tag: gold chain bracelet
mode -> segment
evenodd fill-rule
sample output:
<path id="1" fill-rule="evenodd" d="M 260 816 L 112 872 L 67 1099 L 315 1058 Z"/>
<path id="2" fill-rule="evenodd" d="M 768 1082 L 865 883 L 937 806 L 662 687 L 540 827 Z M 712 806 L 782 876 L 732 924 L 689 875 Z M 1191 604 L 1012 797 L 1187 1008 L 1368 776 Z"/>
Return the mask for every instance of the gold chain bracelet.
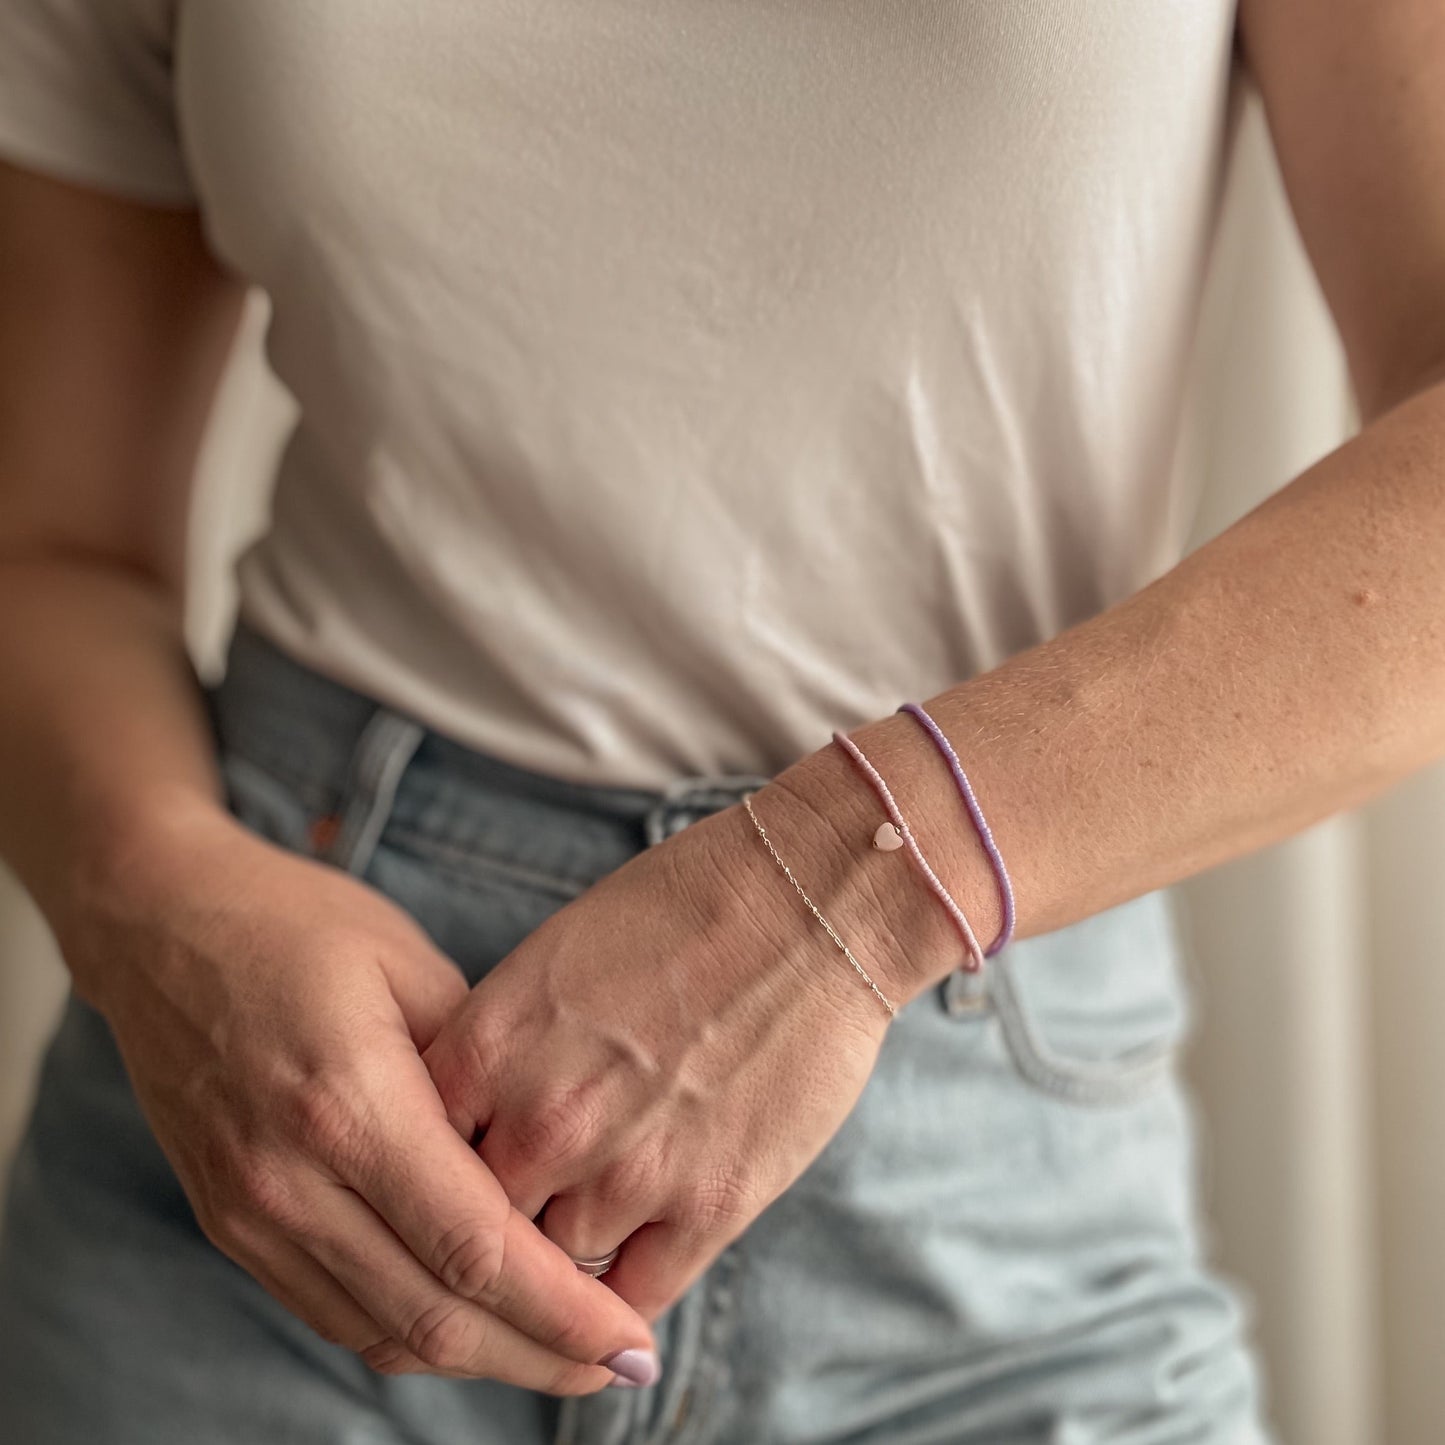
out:
<path id="1" fill-rule="evenodd" d="M 891 1016 L 896 1014 L 895 1006 L 883 994 L 829 922 L 808 896 L 774 846 L 752 806 L 753 793 L 745 793 L 742 798 L 742 802 L 758 834 L 771 855 L 815 917 Z"/>

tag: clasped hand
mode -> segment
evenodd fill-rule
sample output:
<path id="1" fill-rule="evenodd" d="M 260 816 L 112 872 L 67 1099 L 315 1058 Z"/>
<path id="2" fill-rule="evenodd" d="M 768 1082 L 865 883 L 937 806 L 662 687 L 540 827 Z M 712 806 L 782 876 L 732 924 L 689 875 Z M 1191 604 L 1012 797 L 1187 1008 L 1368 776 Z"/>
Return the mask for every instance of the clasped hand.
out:
<path id="1" fill-rule="evenodd" d="M 593 1393 L 654 1347 L 650 1324 L 821 1150 L 851 1109 L 871 1072 L 888 1020 L 751 836 L 740 806 L 712 814 L 633 858 L 546 920 L 469 993 L 461 973 L 402 909 L 352 876 L 274 845 L 219 809 L 198 807 L 147 822 L 89 886 L 59 931 L 78 994 L 105 1015 L 146 1118 L 208 1238 L 302 1321 L 379 1370 L 493 1378 L 555 1395 Z M 572 1265 L 622 1245 L 605 1281 Z"/>
<path id="2" fill-rule="evenodd" d="M 515 1207 L 575 1259 L 598 1258 L 621 1246 L 607 1284 L 649 1321 L 673 1304 L 724 1247 L 801 1173 L 845 1120 L 872 1069 L 889 1017 L 767 859 L 740 807 L 706 817 L 610 873 L 536 929 L 472 990 L 424 1054 L 452 1125 L 470 1140 Z"/>

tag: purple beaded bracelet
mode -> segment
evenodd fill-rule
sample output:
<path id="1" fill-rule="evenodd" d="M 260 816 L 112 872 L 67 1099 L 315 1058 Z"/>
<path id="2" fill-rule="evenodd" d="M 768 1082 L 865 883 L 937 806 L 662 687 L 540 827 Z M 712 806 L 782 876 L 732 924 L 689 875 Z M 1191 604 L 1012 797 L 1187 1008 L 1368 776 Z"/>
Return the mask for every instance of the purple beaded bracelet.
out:
<path id="1" fill-rule="evenodd" d="M 981 842 L 989 858 L 997 880 L 1002 904 L 1002 922 L 998 935 L 985 953 L 984 957 L 993 957 L 1005 947 L 1012 937 L 1015 915 L 1013 891 L 1006 867 L 968 779 L 953 747 L 937 724 L 919 704 L 907 701 L 896 710 L 909 713 L 919 721 L 947 760 Z"/>

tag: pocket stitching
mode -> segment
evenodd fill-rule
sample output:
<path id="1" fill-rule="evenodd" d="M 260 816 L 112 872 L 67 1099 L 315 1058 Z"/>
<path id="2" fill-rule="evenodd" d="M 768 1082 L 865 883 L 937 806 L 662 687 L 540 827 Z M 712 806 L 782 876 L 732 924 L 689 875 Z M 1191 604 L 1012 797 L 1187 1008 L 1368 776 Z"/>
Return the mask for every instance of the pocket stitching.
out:
<path id="1" fill-rule="evenodd" d="M 1072 1060 L 1061 1055 L 1048 1044 L 1030 1015 L 1018 987 L 1011 961 L 1001 955 L 991 961 L 990 994 L 1007 1050 L 1019 1073 L 1030 1083 L 1053 1096 L 1081 1104 L 1118 1104 L 1134 1102 L 1145 1096 L 1167 1078 L 1179 1046 L 1173 1038 L 1106 1060 Z"/>

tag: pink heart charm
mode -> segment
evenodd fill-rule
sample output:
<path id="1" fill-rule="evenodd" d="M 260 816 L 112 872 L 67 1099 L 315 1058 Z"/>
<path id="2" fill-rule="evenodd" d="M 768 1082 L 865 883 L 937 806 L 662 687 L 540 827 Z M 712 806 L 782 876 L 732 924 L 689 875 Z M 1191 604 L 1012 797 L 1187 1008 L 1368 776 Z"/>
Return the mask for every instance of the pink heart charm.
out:
<path id="1" fill-rule="evenodd" d="M 903 838 L 893 823 L 890 821 L 880 824 L 873 837 L 872 842 L 873 847 L 882 851 L 893 851 L 903 847 Z"/>

